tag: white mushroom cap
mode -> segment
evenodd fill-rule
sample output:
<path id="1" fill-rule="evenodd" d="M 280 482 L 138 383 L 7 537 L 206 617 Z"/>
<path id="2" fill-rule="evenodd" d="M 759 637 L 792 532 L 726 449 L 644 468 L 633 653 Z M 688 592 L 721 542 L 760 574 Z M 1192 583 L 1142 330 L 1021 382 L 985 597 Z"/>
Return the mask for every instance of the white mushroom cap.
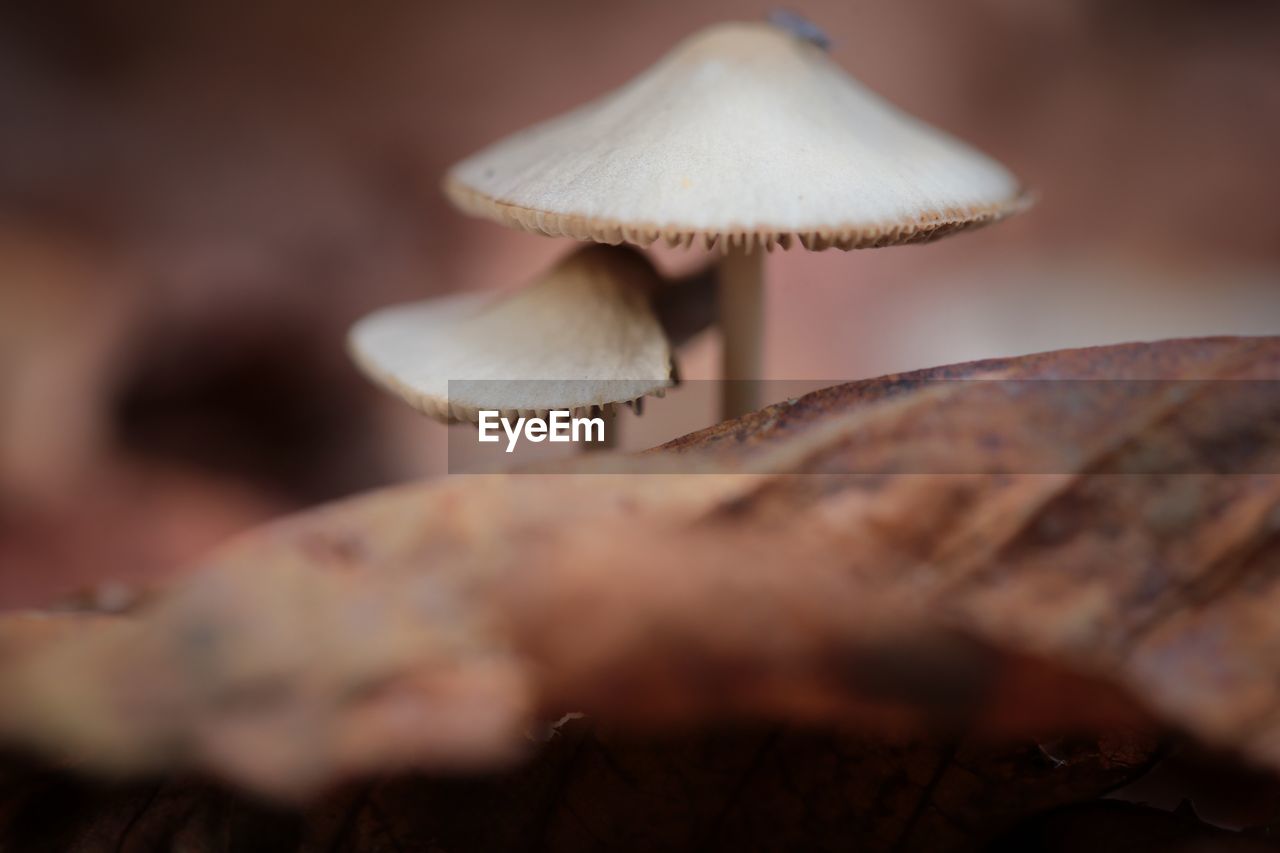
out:
<path id="1" fill-rule="evenodd" d="M 697 33 L 628 84 L 595 102 L 509 137 L 454 166 L 446 180 L 446 192 L 464 211 L 534 232 L 602 242 L 647 245 L 660 237 L 674 245 L 725 238 L 735 245 L 789 246 L 794 237 L 809 249 L 868 247 L 919 241 L 1008 216 L 1026 203 L 1017 179 L 996 162 L 889 105 L 841 70 L 818 45 L 770 24 L 726 22 Z"/>
<path id="2" fill-rule="evenodd" d="M 631 250 L 594 246 L 575 251 L 530 286 L 508 295 L 462 294 L 379 310 L 358 321 L 349 333 L 349 348 L 357 364 L 371 379 L 427 415 L 443 421 L 475 420 L 482 409 L 529 414 L 558 410 L 580 410 L 636 400 L 673 385 L 671 348 L 650 303 L 650 294 L 662 283 L 659 275 L 644 257 Z"/>

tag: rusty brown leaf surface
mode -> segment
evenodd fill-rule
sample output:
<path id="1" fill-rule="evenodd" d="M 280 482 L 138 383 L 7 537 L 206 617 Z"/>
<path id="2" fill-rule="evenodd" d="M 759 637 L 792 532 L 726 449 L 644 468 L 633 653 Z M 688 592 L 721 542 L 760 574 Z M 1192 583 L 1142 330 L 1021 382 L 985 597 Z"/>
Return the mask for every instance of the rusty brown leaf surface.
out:
<path id="1" fill-rule="evenodd" d="M 732 720 L 776 721 L 890 735 L 945 731 L 1012 737 L 1158 721 L 1280 769 L 1280 475 L 1280 414 L 1272 397 L 1240 395 L 1238 381 L 1280 379 L 1280 339 L 1210 339 L 1082 350 L 982 363 L 840 386 L 681 440 L 659 454 L 585 461 L 560 473 L 475 476 L 373 493 L 287 519 L 232 542 L 127 616 L 29 615 L 0 619 L 0 733 L 12 743 L 89 768 L 125 773 L 196 767 L 256 790 L 295 796 L 356 774 L 419 768 L 440 771 L 499 767 L 531 752 L 530 728 L 575 710 L 631 733 L 672 731 Z M 1160 383 L 1083 383 L 1070 395 L 1037 397 L 1032 407 L 986 382 L 921 382 L 941 378 L 1198 380 L 1192 393 Z"/>

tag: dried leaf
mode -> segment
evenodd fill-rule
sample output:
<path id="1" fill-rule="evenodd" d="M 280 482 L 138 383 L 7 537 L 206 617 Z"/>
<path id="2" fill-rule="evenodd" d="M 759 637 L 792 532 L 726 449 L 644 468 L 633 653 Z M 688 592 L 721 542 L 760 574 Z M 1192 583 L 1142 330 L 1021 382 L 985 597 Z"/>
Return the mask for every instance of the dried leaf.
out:
<path id="1" fill-rule="evenodd" d="M 289 795 L 348 775 L 407 767 L 484 769 L 523 754 L 531 724 L 577 709 L 635 733 L 747 717 L 890 732 L 956 730 L 1012 735 L 1139 722 L 1148 715 L 1280 768 L 1280 584 L 1275 576 L 1280 525 L 1280 413 L 1272 396 L 1239 394 L 1240 381 L 1280 377 L 1280 339 L 1213 339 L 1075 351 L 950 368 L 835 388 L 686 439 L 662 454 L 582 463 L 570 473 L 492 475 L 389 490 L 309 512 L 234 541 L 136 613 L 30 639 L 31 621 L 9 624 L 0 643 L 0 729 L 9 739 L 92 766 L 129 772 L 196 765 L 256 789 Z M 1017 400 L 1000 382 L 923 383 L 941 378 L 1195 380 L 1197 384 L 1087 382 L 1064 394 Z"/>

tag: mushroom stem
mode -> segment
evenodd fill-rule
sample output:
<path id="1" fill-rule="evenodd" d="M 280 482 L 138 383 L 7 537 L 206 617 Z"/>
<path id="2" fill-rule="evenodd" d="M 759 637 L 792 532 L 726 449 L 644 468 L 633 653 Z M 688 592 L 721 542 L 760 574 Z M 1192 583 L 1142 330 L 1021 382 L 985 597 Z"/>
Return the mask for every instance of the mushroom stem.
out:
<path id="1" fill-rule="evenodd" d="M 731 244 L 720 261 L 718 286 L 719 320 L 723 343 L 721 415 L 724 420 L 735 418 L 759 408 L 760 402 L 759 380 L 762 369 L 764 298 L 763 252 L 753 251 L 750 245 Z"/>
<path id="2" fill-rule="evenodd" d="M 681 345 L 707 328 L 716 325 L 718 267 L 713 263 L 693 273 L 664 285 L 656 291 L 652 299 L 652 305 L 672 347 Z"/>

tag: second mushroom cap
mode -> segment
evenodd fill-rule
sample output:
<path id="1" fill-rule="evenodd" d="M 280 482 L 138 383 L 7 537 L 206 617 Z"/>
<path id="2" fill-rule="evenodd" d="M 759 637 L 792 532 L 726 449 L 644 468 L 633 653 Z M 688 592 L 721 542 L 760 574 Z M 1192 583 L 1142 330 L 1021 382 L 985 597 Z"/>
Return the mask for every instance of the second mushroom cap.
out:
<path id="1" fill-rule="evenodd" d="M 379 310 L 358 322 L 350 332 L 350 348 L 357 363 L 370 378 L 424 413 L 440 420 L 475 420 L 481 410 L 522 413 L 599 408 L 660 392 L 673 384 L 671 347 L 649 300 L 663 280 L 646 259 L 633 250 L 596 246 L 574 252 L 529 286 L 510 295 L 457 295 Z"/>

